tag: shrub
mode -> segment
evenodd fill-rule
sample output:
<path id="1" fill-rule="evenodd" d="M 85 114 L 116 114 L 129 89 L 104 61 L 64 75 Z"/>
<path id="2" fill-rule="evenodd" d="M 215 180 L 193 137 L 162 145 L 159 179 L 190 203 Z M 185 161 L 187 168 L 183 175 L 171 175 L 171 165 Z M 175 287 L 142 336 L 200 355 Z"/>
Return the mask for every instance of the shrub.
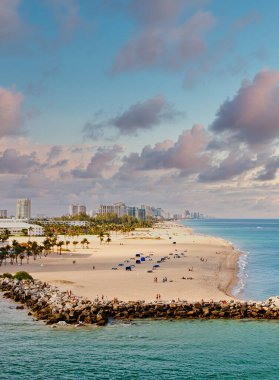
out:
<path id="1" fill-rule="evenodd" d="M 29 280 L 33 281 L 33 277 L 28 273 L 24 271 L 20 271 L 18 272 L 14 275 L 14 279 L 21 280 L 19 281 L 24 280 Z"/>
<path id="2" fill-rule="evenodd" d="M 10 273 L 6 272 L 4 273 L 3 273 L 1 277 L 3 278 L 7 278 L 12 279 L 13 277 L 14 276 Z"/>

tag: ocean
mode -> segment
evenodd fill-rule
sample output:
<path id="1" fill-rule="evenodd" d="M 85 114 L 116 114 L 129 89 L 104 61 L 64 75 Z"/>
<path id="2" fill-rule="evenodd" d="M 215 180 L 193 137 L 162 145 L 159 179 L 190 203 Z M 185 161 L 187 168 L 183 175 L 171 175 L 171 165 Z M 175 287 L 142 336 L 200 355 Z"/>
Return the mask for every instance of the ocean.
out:
<path id="1" fill-rule="evenodd" d="M 26 310 L 15 310 L 15 306 L 12 302 L 0 298 L 0 380 L 31 379 L 82 379 L 169 379 L 221 379 L 243 379 L 252 380 L 279 379 L 279 321 L 220 320 L 198 321 L 139 321 L 131 324 L 111 323 L 105 327 L 88 327 L 79 329 L 71 327 L 54 329 L 39 322 L 33 321 Z M 279 294 L 278 265 L 279 221 L 212 220 L 186 222 L 200 232 L 223 237 L 231 241 L 244 252 L 242 260 L 243 267 L 240 274 L 240 285 L 236 291 L 254 299 L 264 299 L 273 294 Z M 259 283 L 255 280 L 260 275 Z"/>
<path id="2" fill-rule="evenodd" d="M 239 282 L 234 292 L 235 295 L 246 300 L 264 300 L 273 295 L 279 295 L 279 220 L 271 219 L 202 219 L 198 220 L 184 220 L 182 224 L 192 227 L 196 232 L 221 237 L 233 243 L 242 253 L 239 263 Z"/>

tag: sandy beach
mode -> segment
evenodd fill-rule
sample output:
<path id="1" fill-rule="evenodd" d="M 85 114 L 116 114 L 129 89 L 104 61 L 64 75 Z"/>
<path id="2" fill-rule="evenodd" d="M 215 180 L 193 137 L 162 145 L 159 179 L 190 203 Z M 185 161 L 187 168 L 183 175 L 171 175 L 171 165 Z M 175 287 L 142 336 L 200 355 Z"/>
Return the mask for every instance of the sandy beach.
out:
<path id="1" fill-rule="evenodd" d="M 33 277 L 57 286 L 63 290 L 70 290 L 76 295 L 85 297 L 91 300 L 98 298 L 110 299 L 117 298 L 124 301 L 135 300 L 155 301 L 158 294 L 162 301 L 181 300 L 195 301 L 204 300 L 229 300 L 233 298 L 231 292 L 237 283 L 238 260 L 239 254 L 230 243 L 220 238 L 194 234 L 192 230 L 174 222 L 162 222 L 154 228 L 137 230 L 127 235 L 119 234 L 110 236 L 112 240 L 109 244 L 101 243 L 96 236 L 86 236 L 90 243 L 88 248 L 82 248 L 79 243 L 75 249 L 72 243 L 68 246 L 68 251 L 62 251 L 62 256 L 55 252 L 37 259 L 30 258 L 29 265 L 24 261 L 22 266 L 1 265 L 1 272 L 9 272 L 14 273 L 19 270 L 28 271 Z M 81 236 L 65 240 L 75 241 L 81 241 L 84 236 Z M 27 237 L 16 238 L 20 242 L 29 240 Z M 136 260 L 141 260 L 142 257 L 146 260 L 136 264 Z M 133 266 L 131 271 L 126 270 L 126 266 Z M 57 240 L 62 240 L 66 237 L 60 236 Z M 45 238 L 32 238 L 41 241 Z"/>

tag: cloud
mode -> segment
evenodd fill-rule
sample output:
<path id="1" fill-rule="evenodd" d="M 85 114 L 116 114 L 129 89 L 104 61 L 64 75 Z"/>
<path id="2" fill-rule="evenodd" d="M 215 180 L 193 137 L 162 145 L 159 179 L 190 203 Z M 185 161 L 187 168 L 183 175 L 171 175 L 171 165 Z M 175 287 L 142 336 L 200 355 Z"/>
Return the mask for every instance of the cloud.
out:
<path id="1" fill-rule="evenodd" d="M 50 166 L 51 169 L 55 168 L 59 168 L 63 167 L 68 164 L 69 160 L 67 159 L 62 159 L 64 160 L 60 160 L 56 162 Z"/>
<path id="2" fill-rule="evenodd" d="M 94 123 L 88 122 L 83 128 L 83 133 L 85 138 L 98 139 L 104 136 L 104 133 L 107 128 L 114 128 L 122 135 L 137 135 L 138 131 L 150 130 L 154 127 L 164 122 L 174 120 L 179 114 L 179 112 L 174 110 L 172 106 L 168 103 L 163 95 L 158 95 L 145 101 L 136 103 L 132 105 L 125 111 L 119 115 L 108 120 Z"/>
<path id="3" fill-rule="evenodd" d="M 101 178 L 104 173 L 113 170 L 114 163 L 118 156 L 122 151 L 122 147 L 119 145 L 115 145 L 111 147 L 99 147 L 96 153 L 92 157 L 89 163 L 85 169 L 78 167 L 72 170 L 71 173 L 73 177 L 86 179 L 89 178 Z"/>
<path id="4" fill-rule="evenodd" d="M 272 157 L 266 162 L 264 170 L 256 177 L 257 180 L 262 181 L 269 181 L 275 179 L 279 166 L 279 156 L 274 156 L 276 157 Z"/>
<path id="5" fill-rule="evenodd" d="M 20 27 L 21 29 L 21 24 L 18 12 L 18 7 L 21 0 L 1 0 L 0 9 L 0 41 L 6 42 L 15 38 L 19 35 Z"/>
<path id="6" fill-rule="evenodd" d="M 23 100 L 24 99 L 22 94 L 18 92 L 8 90 L 0 86 L 0 137 L 17 134 L 19 133 L 22 126 L 22 115 L 21 111 Z"/>
<path id="7" fill-rule="evenodd" d="M 176 114 L 171 108 L 163 95 L 158 95 L 144 102 L 133 104 L 128 110 L 124 112 L 119 116 L 111 119 L 111 124 L 117 128 L 121 134 L 135 134 L 139 130 L 148 130 L 164 121 L 168 120 L 172 120 Z"/>
<path id="8" fill-rule="evenodd" d="M 86 140 L 88 138 L 94 140 L 98 140 L 105 135 L 104 134 L 105 123 L 96 123 L 88 122 L 84 125 L 83 130 L 83 135 Z"/>
<path id="9" fill-rule="evenodd" d="M 255 11 L 251 11 L 244 16 L 238 19 L 234 22 L 232 26 L 232 30 L 233 32 L 241 30 L 246 27 L 252 24 L 256 23 L 260 20 L 261 16 L 259 12 Z"/>
<path id="10" fill-rule="evenodd" d="M 167 169 L 178 169 L 184 176 L 195 173 L 208 165 L 208 156 L 203 152 L 208 142 L 209 136 L 206 130 L 200 125 L 194 125 L 191 130 L 186 130 L 180 135 L 175 143 L 169 140 L 156 144 L 153 149 L 151 146 L 145 146 L 140 154 L 134 153 L 124 159 L 125 164 L 123 170 L 144 170 Z"/>
<path id="11" fill-rule="evenodd" d="M 51 147 L 48 153 L 48 159 L 51 160 L 55 158 L 60 155 L 62 151 L 62 147 L 57 145 Z"/>
<path id="12" fill-rule="evenodd" d="M 279 106 L 279 90 L 278 86 L 279 82 L 279 71 L 270 71 L 266 70 L 258 73 L 252 82 L 244 81 L 238 92 L 232 100 L 228 100 L 223 103 L 217 112 L 216 117 L 210 128 L 214 133 L 229 137 L 235 140 L 243 142 L 252 145 L 262 145 L 271 142 L 279 137 Z"/>
<path id="13" fill-rule="evenodd" d="M 65 43 L 70 40 L 77 29 L 81 25 L 80 10 L 79 0 L 46 0 L 46 3 L 51 6 L 54 16 L 59 24 L 60 30 L 60 35 L 57 43 Z"/>
<path id="14" fill-rule="evenodd" d="M 153 0 L 152 2 L 146 0 L 139 2 L 133 0 L 129 8 L 131 14 L 137 25 L 137 31 L 130 39 L 117 53 L 112 68 L 112 73 L 118 73 L 125 70 L 142 69 L 151 66 L 157 65 L 173 69 L 184 66 L 188 62 L 197 57 L 206 50 L 206 38 L 205 34 L 214 26 L 215 21 L 213 15 L 209 12 L 199 11 L 189 16 L 188 12 L 190 7 L 203 5 L 208 2 L 202 1 L 198 2 L 190 1 Z"/>
<path id="15" fill-rule="evenodd" d="M 209 167 L 199 175 L 199 182 L 211 182 L 229 180 L 238 176 L 252 169 L 257 166 L 257 161 L 252 159 L 246 154 L 241 154 L 237 151 L 235 152 L 230 152 L 228 156 L 219 163 L 219 165 L 212 165 Z"/>
<path id="16" fill-rule="evenodd" d="M 35 154 L 26 155 L 18 154 L 18 152 L 14 149 L 6 149 L 0 156 L 0 173 L 3 174 L 3 173 L 10 174 L 26 174 L 26 172 L 32 168 L 34 168 L 39 167 L 39 163 L 36 159 Z"/>

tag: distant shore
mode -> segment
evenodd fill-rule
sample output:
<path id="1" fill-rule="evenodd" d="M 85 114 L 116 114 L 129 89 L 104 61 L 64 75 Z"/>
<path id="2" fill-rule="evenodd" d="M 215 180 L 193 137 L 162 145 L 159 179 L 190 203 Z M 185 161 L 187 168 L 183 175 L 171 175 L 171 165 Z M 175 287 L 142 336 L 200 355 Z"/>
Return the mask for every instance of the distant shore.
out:
<path id="1" fill-rule="evenodd" d="M 236 299 L 232 296 L 232 291 L 238 283 L 238 266 L 239 252 L 228 242 L 220 238 L 196 234 L 189 228 L 174 222 L 163 222 L 157 224 L 155 228 L 139 229 L 129 234 L 112 234 L 110 244 L 101 243 L 96 236 L 81 236 L 69 239 L 71 242 L 68 247 L 68 251 L 62 251 L 62 255 L 53 252 L 46 257 L 34 259 L 30 258 L 29 264 L 24 263 L 20 266 L 2 265 L 0 272 L 9 272 L 14 273 L 19 270 L 27 271 L 35 278 L 56 286 L 63 291 L 70 291 L 78 296 L 84 297 L 92 301 L 100 299 L 107 300 L 118 299 L 124 301 L 135 301 L 142 300 L 149 302 L 160 300 L 166 302 L 173 301 L 215 301 Z M 85 237 L 90 241 L 89 248 L 82 248 L 80 244 L 76 247 L 71 243 L 75 240 L 80 241 Z M 27 241 L 28 238 L 20 237 L 19 241 Z M 41 242 L 45 238 L 32 238 Z M 64 240 L 65 236 L 59 236 L 58 240 Z"/>

